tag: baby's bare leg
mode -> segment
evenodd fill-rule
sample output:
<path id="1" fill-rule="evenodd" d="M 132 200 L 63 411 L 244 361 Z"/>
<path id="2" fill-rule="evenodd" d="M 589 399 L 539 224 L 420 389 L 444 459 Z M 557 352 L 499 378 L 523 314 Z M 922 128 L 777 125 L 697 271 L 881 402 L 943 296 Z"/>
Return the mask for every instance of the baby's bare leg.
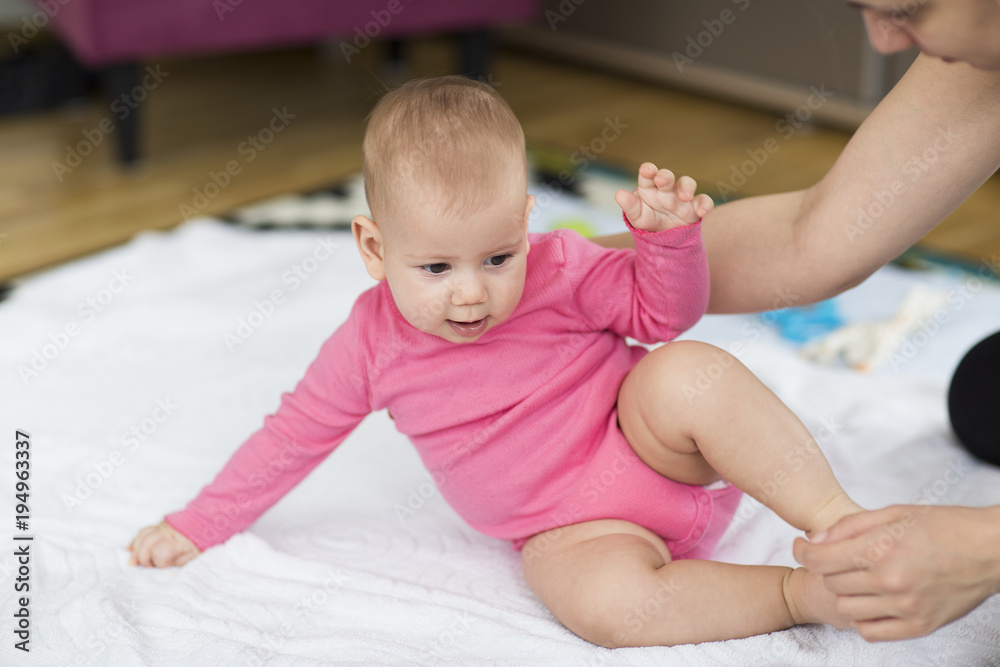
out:
<path id="1" fill-rule="evenodd" d="M 713 346 L 693 341 L 676 341 L 652 351 L 628 374 L 620 389 L 618 407 L 620 427 L 635 452 L 648 465 L 668 478 L 691 484 L 707 484 L 720 475 L 766 505 L 791 525 L 808 532 L 826 529 L 844 516 L 861 510 L 842 490 L 817 444 L 797 417 L 736 358 Z"/>
<path id="2" fill-rule="evenodd" d="M 629 521 L 601 520 L 581 523 L 539 534 L 527 542 L 522 553 L 522 566 L 527 583 L 541 600 L 566 627 L 586 640 L 606 647 L 672 645 L 738 638 L 785 629 L 799 623 L 829 621 L 829 616 L 810 616 L 811 609 L 800 610 L 786 602 L 786 591 L 793 576 L 800 578 L 804 571 L 775 566 L 745 566 L 701 560 L 672 560 L 664 542 L 653 533 Z M 799 581 L 799 585 L 823 587 L 821 580 Z"/>

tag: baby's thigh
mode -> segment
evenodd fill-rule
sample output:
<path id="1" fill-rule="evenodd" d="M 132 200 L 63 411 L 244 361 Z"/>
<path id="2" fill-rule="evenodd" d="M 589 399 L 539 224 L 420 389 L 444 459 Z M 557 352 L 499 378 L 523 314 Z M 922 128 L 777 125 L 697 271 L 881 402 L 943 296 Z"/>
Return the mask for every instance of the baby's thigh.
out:
<path id="1" fill-rule="evenodd" d="M 715 411 L 705 410 L 698 396 L 712 376 L 720 376 L 711 365 L 729 362 L 728 354 L 711 345 L 694 341 L 677 341 L 656 349 L 643 358 L 628 374 L 620 387 L 617 404 L 619 426 L 629 444 L 642 461 L 659 473 L 671 479 L 688 484 L 701 485 L 709 484 L 720 478 L 701 454 L 696 437 L 705 421 L 720 418 Z"/>
<path id="2" fill-rule="evenodd" d="M 636 602 L 656 597 L 658 590 L 665 602 L 669 592 L 657 578 L 657 571 L 672 560 L 665 542 L 654 533 L 638 525 L 624 520 L 602 519 L 575 524 L 540 533 L 528 540 L 522 551 L 522 568 L 527 584 L 559 621 L 580 637 L 603 646 L 618 646 L 632 644 L 626 638 L 629 616 L 634 610 Z"/>

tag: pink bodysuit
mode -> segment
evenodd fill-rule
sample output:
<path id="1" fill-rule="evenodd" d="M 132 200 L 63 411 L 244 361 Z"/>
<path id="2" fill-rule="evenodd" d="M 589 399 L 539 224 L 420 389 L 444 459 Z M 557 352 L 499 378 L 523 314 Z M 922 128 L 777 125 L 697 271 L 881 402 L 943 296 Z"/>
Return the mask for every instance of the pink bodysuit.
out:
<path id="1" fill-rule="evenodd" d="M 400 314 L 384 281 L 359 296 L 347 321 L 327 340 L 293 393 L 285 394 L 278 410 L 232 457 L 215 479 L 183 510 L 165 519 L 203 550 L 245 529 L 328 456 L 370 412 L 388 408 L 398 430 L 410 438 L 445 499 L 473 528 L 521 547 L 528 537 L 545 530 L 587 520 L 617 518 L 639 523 L 662 537 L 675 557 L 707 557 L 731 520 L 741 495 L 733 486 L 715 490 L 673 482 L 653 471 L 635 455 L 617 426 L 616 400 L 621 381 L 648 350 L 626 344 L 625 335 L 647 343 L 671 340 L 698 321 L 708 303 L 708 269 L 698 224 L 655 233 L 633 230 L 637 250 L 602 248 L 567 230 L 531 236 L 524 293 L 512 316 L 471 343 L 453 343 L 414 328 Z"/>

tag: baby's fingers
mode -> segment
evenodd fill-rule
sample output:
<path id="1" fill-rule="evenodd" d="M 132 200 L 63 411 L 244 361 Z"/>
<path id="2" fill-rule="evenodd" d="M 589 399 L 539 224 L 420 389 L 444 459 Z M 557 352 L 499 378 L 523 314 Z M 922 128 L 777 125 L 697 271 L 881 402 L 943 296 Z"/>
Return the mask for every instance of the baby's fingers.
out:
<path id="1" fill-rule="evenodd" d="M 131 543 L 127 547 L 131 554 L 129 561 L 130 565 L 136 565 L 140 563 L 139 556 L 143 551 L 143 545 L 148 542 L 150 535 L 156 531 L 156 526 L 147 526 L 140 530 L 138 534 L 133 539 Z"/>
<path id="2" fill-rule="evenodd" d="M 615 195 L 616 202 L 622 209 L 630 223 L 634 225 L 639 218 L 642 212 L 642 202 L 634 193 L 623 190 L 618 190 Z"/>
<path id="3" fill-rule="evenodd" d="M 673 172 L 668 169 L 659 169 L 653 180 L 653 182 L 656 188 L 661 191 L 669 191 L 673 189 L 675 185 L 676 178 Z"/>
<path id="4" fill-rule="evenodd" d="M 179 554 L 175 560 L 174 563 L 175 566 L 179 567 L 183 566 L 192 560 L 200 554 L 200 552 L 196 550 L 191 551 L 185 551 Z"/>
<path id="5" fill-rule="evenodd" d="M 705 217 L 714 207 L 714 202 L 708 194 L 699 194 L 694 198 L 693 203 L 695 209 L 698 216 L 701 218 Z"/>
<path id="6" fill-rule="evenodd" d="M 655 182 L 659 175 L 659 172 L 654 163 L 646 162 L 640 165 L 638 173 L 638 179 L 637 183 L 639 188 L 652 188 L 656 187 Z"/>
<path id="7" fill-rule="evenodd" d="M 133 546 L 130 560 L 130 564 L 145 567 L 152 567 L 151 552 L 153 544 L 152 540 L 137 539 Z"/>
<path id="8" fill-rule="evenodd" d="M 677 181 L 677 185 L 675 191 L 678 197 L 681 201 L 688 202 L 694 198 L 697 187 L 696 181 L 689 176 L 683 176 Z"/>
<path id="9" fill-rule="evenodd" d="M 150 559 L 153 566 L 160 568 L 169 567 L 182 564 L 178 562 L 183 553 L 179 546 L 171 541 L 165 539 L 161 539 L 152 546 L 150 553 Z"/>
<path id="10" fill-rule="evenodd" d="M 140 565 L 144 567 L 161 567 L 180 566 L 191 560 L 200 553 L 196 546 L 186 537 L 164 522 L 157 525 L 144 528 L 138 533 L 129 548 L 132 553 L 129 563 L 133 565 Z"/>

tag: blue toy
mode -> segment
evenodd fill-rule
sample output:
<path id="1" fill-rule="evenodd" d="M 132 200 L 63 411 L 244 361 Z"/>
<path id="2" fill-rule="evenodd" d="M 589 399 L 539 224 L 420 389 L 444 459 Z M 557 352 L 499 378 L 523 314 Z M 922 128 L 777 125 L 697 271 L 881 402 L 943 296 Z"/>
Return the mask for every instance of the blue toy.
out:
<path id="1" fill-rule="evenodd" d="M 827 300 L 813 305 L 792 307 L 771 312 L 766 317 L 775 323 L 781 335 L 788 340 L 797 343 L 803 343 L 820 336 L 839 327 L 843 324 L 843 320 L 839 314 L 833 300 Z"/>

